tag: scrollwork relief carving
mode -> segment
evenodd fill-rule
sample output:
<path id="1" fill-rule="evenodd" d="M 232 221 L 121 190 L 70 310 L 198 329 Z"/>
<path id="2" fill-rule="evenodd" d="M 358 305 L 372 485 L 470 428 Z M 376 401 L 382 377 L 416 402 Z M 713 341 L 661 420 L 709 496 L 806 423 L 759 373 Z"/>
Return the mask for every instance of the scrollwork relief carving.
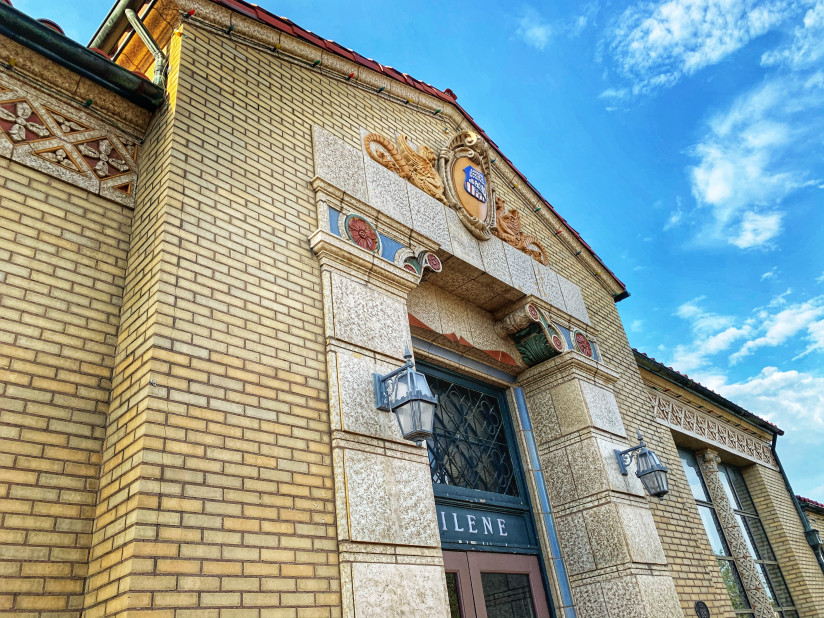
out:
<path id="1" fill-rule="evenodd" d="M 436 169 L 437 156 L 427 145 L 420 145 L 416 151 L 409 145 L 407 136 L 401 134 L 397 138 L 397 147 L 388 138 L 376 133 L 369 133 L 364 138 L 364 146 L 368 155 L 379 164 L 402 177 L 421 190 L 445 204 L 444 184 Z"/>
<path id="2" fill-rule="evenodd" d="M 496 236 L 519 250 L 529 255 L 544 265 L 548 265 L 549 260 L 544 246 L 534 237 L 524 233 L 521 224 L 520 213 L 515 209 L 507 209 L 504 198 L 497 197 L 495 205 L 496 211 L 496 227 L 492 230 Z"/>
<path id="3" fill-rule="evenodd" d="M 752 460 L 757 461 L 772 467 L 776 467 L 769 444 L 734 428 L 725 425 L 722 420 L 713 417 L 699 410 L 689 409 L 656 391 L 648 391 L 648 396 L 656 418 L 668 426 L 681 430 L 716 444 Z"/>

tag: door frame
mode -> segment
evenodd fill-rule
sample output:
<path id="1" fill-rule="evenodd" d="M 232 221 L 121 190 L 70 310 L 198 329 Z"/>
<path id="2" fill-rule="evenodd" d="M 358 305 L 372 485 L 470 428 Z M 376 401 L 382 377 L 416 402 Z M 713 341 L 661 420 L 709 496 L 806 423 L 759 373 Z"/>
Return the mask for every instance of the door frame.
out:
<path id="1" fill-rule="evenodd" d="M 456 573 L 460 609 L 463 618 L 487 618 L 487 614 L 481 578 L 481 573 L 498 573 L 523 574 L 528 576 L 531 595 L 536 618 L 550 618 L 551 614 L 548 605 L 546 592 L 538 556 L 526 554 L 513 554 L 478 552 L 474 551 L 466 552 L 443 551 L 444 565 L 445 571 Z M 472 599 L 472 606 L 469 606 L 468 599 Z"/>

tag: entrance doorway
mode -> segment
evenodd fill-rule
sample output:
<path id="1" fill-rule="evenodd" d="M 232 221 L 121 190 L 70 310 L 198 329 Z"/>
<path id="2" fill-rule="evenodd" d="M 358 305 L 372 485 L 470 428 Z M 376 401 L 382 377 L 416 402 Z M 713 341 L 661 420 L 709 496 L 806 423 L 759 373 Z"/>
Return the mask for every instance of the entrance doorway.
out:
<path id="1" fill-rule="evenodd" d="M 521 555 L 483 552 L 465 552 L 443 551 L 451 618 L 550 618 L 537 557 L 533 555 Z"/>

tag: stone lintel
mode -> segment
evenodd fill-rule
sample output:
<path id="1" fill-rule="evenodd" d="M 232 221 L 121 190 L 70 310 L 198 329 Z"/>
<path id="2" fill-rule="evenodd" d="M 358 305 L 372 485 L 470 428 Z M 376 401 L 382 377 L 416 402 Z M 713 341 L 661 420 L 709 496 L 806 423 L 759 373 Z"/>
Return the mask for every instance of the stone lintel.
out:
<path id="1" fill-rule="evenodd" d="M 322 270 L 334 270 L 361 281 L 376 286 L 383 291 L 404 299 L 419 283 L 418 276 L 393 264 L 374 254 L 368 252 L 325 230 L 318 229 L 309 238 L 310 246 L 318 258 Z"/>

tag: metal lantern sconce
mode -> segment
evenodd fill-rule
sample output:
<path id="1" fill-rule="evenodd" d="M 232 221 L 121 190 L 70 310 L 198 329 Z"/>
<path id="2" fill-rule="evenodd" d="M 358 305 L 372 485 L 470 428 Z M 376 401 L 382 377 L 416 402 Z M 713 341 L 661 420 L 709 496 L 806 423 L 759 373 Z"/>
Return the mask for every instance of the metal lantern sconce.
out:
<path id="1" fill-rule="evenodd" d="M 374 374 L 374 385 L 376 405 L 378 409 L 395 413 L 404 438 L 416 442 L 422 442 L 433 435 L 434 414 L 438 399 L 432 393 L 424 374 L 416 371 L 408 345 L 404 355 L 406 363 L 401 367 L 385 375 Z"/>
<path id="2" fill-rule="evenodd" d="M 667 476 L 668 469 L 654 452 L 648 448 L 643 440 L 640 429 L 637 433 L 639 445 L 623 451 L 614 450 L 621 474 L 625 476 L 628 475 L 628 467 L 634 455 L 637 460 L 637 467 L 636 474 L 641 481 L 648 494 L 661 500 L 669 491 Z"/>

